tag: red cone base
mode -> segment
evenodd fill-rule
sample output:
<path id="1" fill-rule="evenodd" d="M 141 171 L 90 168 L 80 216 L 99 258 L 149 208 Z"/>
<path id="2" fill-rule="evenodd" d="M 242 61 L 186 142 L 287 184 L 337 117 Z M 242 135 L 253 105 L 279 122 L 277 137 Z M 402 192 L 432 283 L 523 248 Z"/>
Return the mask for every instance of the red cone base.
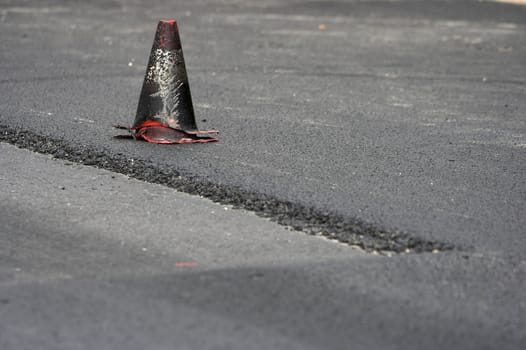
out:
<path id="1" fill-rule="evenodd" d="M 140 125 L 132 128 L 116 125 L 115 128 L 130 130 L 131 135 L 120 135 L 115 137 L 122 138 L 131 138 L 143 140 L 149 142 L 160 144 L 172 144 L 195 143 L 213 142 L 218 141 L 218 137 L 211 137 L 210 134 L 215 134 L 219 132 L 215 130 L 188 132 L 172 128 L 158 121 L 152 120 L 146 120 Z"/>

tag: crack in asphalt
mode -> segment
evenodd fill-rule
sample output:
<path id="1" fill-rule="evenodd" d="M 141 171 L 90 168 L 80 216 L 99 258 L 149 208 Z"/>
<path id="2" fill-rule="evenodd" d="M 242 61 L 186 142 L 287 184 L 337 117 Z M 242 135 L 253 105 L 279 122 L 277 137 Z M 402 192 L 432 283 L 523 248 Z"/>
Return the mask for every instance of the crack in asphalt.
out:
<path id="1" fill-rule="evenodd" d="M 283 226 L 312 235 L 322 236 L 352 246 L 359 247 L 367 252 L 388 255 L 395 253 L 400 254 L 409 253 L 437 252 L 460 249 L 451 243 L 429 240 L 414 236 L 400 230 L 381 227 L 356 218 L 345 217 L 335 213 L 312 208 L 293 202 L 280 200 L 268 195 L 252 192 L 231 186 L 220 185 L 194 177 L 182 177 L 177 170 L 163 170 L 154 164 L 131 158 L 123 154 L 107 154 L 80 145 L 74 145 L 65 141 L 44 136 L 25 130 L 20 130 L 0 124 L 0 142 L 4 142 L 39 153 L 51 155 L 55 158 L 95 167 L 126 175 L 139 180 L 162 185 L 190 194 L 205 197 L 217 203 L 251 211 L 260 216 L 265 217 Z"/>

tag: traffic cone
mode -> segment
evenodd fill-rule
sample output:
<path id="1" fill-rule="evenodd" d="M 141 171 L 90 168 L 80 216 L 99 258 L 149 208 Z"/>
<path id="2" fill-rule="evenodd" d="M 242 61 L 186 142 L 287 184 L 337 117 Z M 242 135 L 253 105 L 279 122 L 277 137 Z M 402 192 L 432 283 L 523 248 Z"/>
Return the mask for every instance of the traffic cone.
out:
<path id="1" fill-rule="evenodd" d="M 213 135 L 219 132 L 215 130 L 200 131 L 197 127 L 192 102 L 177 22 L 173 20 L 161 20 L 158 24 L 144 80 L 134 123 L 131 128 L 120 126 L 115 127 L 129 130 L 131 135 L 118 137 L 132 137 L 150 142 L 166 144 L 179 143 L 196 143 L 218 141 Z"/>

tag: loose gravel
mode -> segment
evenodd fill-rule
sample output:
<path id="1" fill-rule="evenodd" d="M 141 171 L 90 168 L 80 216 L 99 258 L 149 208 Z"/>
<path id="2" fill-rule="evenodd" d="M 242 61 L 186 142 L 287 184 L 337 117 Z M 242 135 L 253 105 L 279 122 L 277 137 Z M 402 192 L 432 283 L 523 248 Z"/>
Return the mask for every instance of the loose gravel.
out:
<path id="1" fill-rule="evenodd" d="M 269 219 L 287 227 L 312 235 L 323 236 L 352 246 L 356 246 L 368 252 L 389 255 L 395 253 L 411 253 L 436 252 L 459 249 L 450 243 L 426 240 L 396 229 L 380 227 L 356 218 L 344 217 L 338 214 L 307 207 L 293 202 L 280 200 L 267 195 L 251 192 L 230 186 L 220 185 L 197 178 L 183 177 L 175 170 L 168 171 L 146 162 L 129 158 L 124 154 L 106 154 L 86 147 L 47 137 L 29 131 L 19 130 L 0 124 L 0 141 L 9 143 L 21 148 L 44 154 L 48 154 L 58 159 L 65 160 L 89 166 L 93 166 L 129 176 L 133 178 L 170 187 L 183 192 L 204 197 L 221 204 L 253 211 L 258 215 Z"/>

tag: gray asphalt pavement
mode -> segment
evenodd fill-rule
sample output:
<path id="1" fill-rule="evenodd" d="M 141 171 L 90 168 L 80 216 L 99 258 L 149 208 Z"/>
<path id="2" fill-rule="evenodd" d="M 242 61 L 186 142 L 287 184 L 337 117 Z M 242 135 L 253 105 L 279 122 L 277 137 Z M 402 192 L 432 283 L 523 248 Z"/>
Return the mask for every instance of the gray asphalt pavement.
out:
<path id="1" fill-rule="evenodd" d="M 81 167 L 1 145 L 0 175 L 2 183 L 0 273 L 0 346 L 7 349 L 34 348 L 331 348 L 501 348 L 518 349 L 526 343 L 525 240 L 526 207 L 526 6 L 476 1 L 150 1 L 79 1 L 0 1 L 0 139 L 25 148 L 109 170 Z M 163 17 L 178 20 L 199 127 L 220 129 L 220 143 L 201 145 L 162 146 L 113 138 L 112 124 L 132 124 L 156 23 Z M 279 225 L 231 207 L 178 193 L 169 187 L 250 209 L 284 225 Z M 176 214 L 139 220 L 134 216 L 139 208 L 152 213 L 155 206 Z M 368 252 L 305 234 L 319 233 L 366 248 Z M 387 250 L 423 252 L 380 257 L 369 252 Z M 77 212 L 68 207 L 61 195 L 76 203 Z M 197 262 L 197 267 L 175 267 L 185 261 Z M 188 218 L 189 233 L 176 225 Z M 120 172 L 148 182 L 126 179 Z M 152 234 L 145 235 L 146 225 L 153 225 Z M 208 214 L 221 211 L 220 219 Z"/>
<path id="2" fill-rule="evenodd" d="M 488 254 L 443 253 L 418 255 L 414 254 L 388 258 L 368 254 L 341 244 L 289 230 L 249 212 L 235 210 L 158 185 L 150 184 L 107 171 L 56 160 L 0 143 L 0 176 L 3 186 L 0 208 L 2 219 L 0 258 L 0 349 L 314 349 L 459 348 L 466 349 L 517 348 L 524 340 L 524 298 L 526 263 L 513 262 Z M 488 285 L 489 276 L 496 280 Z"/>

